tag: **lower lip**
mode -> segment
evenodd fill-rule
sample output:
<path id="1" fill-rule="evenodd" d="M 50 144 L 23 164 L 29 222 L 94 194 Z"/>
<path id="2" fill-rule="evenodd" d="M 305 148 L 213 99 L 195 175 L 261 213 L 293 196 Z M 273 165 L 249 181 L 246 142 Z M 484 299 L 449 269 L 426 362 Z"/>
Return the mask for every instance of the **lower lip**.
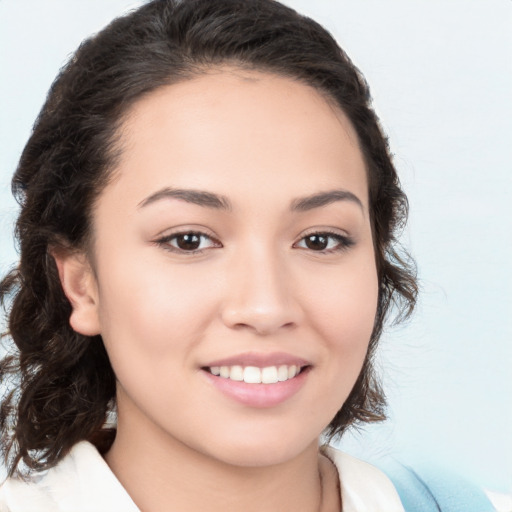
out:
<path id="1" fill-rule="evenodd" d="M 244 405 L 257 408 L 268 408 L 277 406 L 286 401 L 296 394 L 304 384 L 310 370 L 310 366 L 301 371 L 298 375 L 293 378 L 286 381 L 269 384 L 249 384 L 242 381 L 236 381 L 226 378 L 219 377 L 212 374 L 206 370 L 202 370 L 205 376 L 217 389 L 230 398 Z"/>

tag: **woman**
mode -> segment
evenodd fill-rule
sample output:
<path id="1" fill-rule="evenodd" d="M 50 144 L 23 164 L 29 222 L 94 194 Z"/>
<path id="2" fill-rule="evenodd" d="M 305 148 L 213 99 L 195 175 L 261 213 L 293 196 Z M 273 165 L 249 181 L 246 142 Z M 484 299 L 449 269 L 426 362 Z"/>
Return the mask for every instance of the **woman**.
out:
<path id="1" fill-rule="evenodd" d="M 339 435 L 353 423 L 383 420 L 384 399 L 373 374 L 372 359 L 390 304 L 397 303 L 405 316 L 412 311 L 416 293 L 414 274 L 394 248 L 396 229 L 405 221 L 407 205 L 362 77 L 326 31 L 312 21 L 273 1 L 193 0 L 183 2 L 155 1 L 120 19 L 83 44 L 55 82 L 20 161 L 12 184 L 23 207 L 16 227 L 21 251 L 20 267 L 2 281 L 2 298 L 12 297 L 8 330 L 20 353 L 3 361 L 3 372 L 20 378 L 19 388 L 2 402 L 3 439 L 11 476 L 1 490 L 4 510 L 309 510 L 404 510 L 394 486 L 381 471 L 328 448 L 318 449 L 320 434 Z"/>

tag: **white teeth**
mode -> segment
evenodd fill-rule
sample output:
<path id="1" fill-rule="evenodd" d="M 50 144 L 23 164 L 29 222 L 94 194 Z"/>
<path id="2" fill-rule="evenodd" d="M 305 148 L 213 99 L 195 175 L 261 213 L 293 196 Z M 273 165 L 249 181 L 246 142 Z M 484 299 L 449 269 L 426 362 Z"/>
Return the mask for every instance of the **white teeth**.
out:
<path id="1" fill-rule="evenodd" d="M 279 367 L 277 371 L 278 381 L 280 382 L 288 380 L 288 367 L 285 365 L 283 365 Z"/>
<path id="2" fill-rule="evenodd" d="M 243 378 L 244 382 L 249 383 L 260 383 L 262 382 L 261 375 L 261 370 L 258 368 L 249 366 L 244 368 L 243 374 Z"/>
<path id="3" fill-rule="evenodd" d="M 243 366 L 232 366 L 230 370 L 229 377 L 231 380 L 238 381 L 243 381 L 244 379 L 244 371 L 242 367 Z"/>
<path id="4" fill-rule="evenodd" d="M 271 367 L 266 367 L 262 369 L 261 374 L 261 382 L 265 384 L 269 384 L 278 382 L 278 372 L 277 368 L 275 366 Z"/>
<path id="5" fill-rule="evenodd" d="M 297 373 L 297 366 L 293 365 L 288 368 L 288 378 L 290 379 L 294 377 Z"/>
<path id="6" fill-rule="evenodd" d="M 295 365 L 282 365 L 278 367 L 272 366 L 261 368 L 253 366 L 242 367 L 238 364 L 233 366 L 215 366 L 208 368 L 211 374 L 236 381 L 243 381 L 250 384 L 271 384 L 288 380 L 294 378 L 300 371 L 302 367 Z"/>

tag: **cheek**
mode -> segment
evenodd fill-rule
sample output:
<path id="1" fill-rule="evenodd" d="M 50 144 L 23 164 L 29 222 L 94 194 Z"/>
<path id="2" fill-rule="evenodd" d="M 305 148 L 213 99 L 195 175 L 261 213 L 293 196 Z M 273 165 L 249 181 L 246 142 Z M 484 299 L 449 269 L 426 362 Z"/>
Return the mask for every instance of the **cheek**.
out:
<path id="1" fill-rule="evenodd" d="M 318 368 L 319 387 L 312 392 L 310 411 L 312 418 L 317 418 L 319 430 L 323 430 L 331 421 L 347 399 L 359 375 L 366 356 L 375 318 L 378 293 L 378 284 L 375 268 L 370 264 L 366 270 L 353 269 L 349 272 L 338 275 L 335 281 L 325 282 L 323 287 L 315 287 L 315 292 L 309 295 L 310 314 L 308 315 L 312 322 L 309 327 L 320 336 L 318 342 L 322 344 L 320 362 Z"/>
<path id="2" fill-rule="evenodd" d="M 114 367 L 120 364 L 128 366 L 135 361 L 141 367 L 153 367 L 160 364 L 181 361 L 186 363 L 187 352 L 191 351 L 200 341 L 204 325 L 209 324 L 215 314 L 216 288 L 215 283 L 208 283 L 212 286 L 198 288 L 203 280 L 192 266 L 186 266 L 178 272 L 169 272 L 169 265 L 160 265 L 154 261 L 134 264 L 129 261 L 123 262 L 118 260 L 115 267 L 116 271 L 109 274 L 102 282 L 108 284 L 100 289 L 100 320 L 103 338 Z"/>
<path id="3" fill-rule="evenodd" d="M 377 306 L 378 296 L 378 282 L 375 265 L 369 260 L 367 265 L 354 265 L 340 270 L 339 275 L 327 276 L 322 283 L 316 282 L 316 286 L 310 285 L 308 303 L 314 311 L 310 316 L 316 323 L 318 329 L 324 332 L 326 338 L 337 344 L 341 344 L 354 349 L 358 346 L 365 347 L 368 343 L 373 329 Z"/>
<path id="4" fill-rule="evenodd" d="M 309 317 L 313 323 L 312 328 L 321 335 L 325 354 L 323 371 L 328 375 L 329 389 L 333 390 L 331 403 L 332 413 L 336 412 L 348 396 L 361 370 L 367 351 L 375 320 L 378 298 L 378 279 L 373 259 L 368 259 L 367 264 L 352 265 L 340 270 L 339 274 L 323 281 L 323 286 L 310 287 L 309 301 L 310 311 Z"/>

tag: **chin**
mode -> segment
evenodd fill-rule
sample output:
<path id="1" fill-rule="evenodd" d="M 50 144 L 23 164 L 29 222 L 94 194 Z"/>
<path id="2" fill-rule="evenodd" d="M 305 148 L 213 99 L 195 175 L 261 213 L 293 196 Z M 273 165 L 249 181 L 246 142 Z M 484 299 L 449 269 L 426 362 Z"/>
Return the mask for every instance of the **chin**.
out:
<path id="1" fill-rule="evenodd" d="M 296 427 L 294 432 L 280 433 L 263 436 L 261 432 L 257 435 L 240 435 L 236 437 L 231 437 L 228 443 L 219 444 L 217 449 L 211 442 L 208 447 L 211 456 L 229 465 L 241 467 L 265 467 L 283 464 L 294 459 L 309 450 L 317 451 L 319 435 L 315 437 L 303 437 Z"/>

